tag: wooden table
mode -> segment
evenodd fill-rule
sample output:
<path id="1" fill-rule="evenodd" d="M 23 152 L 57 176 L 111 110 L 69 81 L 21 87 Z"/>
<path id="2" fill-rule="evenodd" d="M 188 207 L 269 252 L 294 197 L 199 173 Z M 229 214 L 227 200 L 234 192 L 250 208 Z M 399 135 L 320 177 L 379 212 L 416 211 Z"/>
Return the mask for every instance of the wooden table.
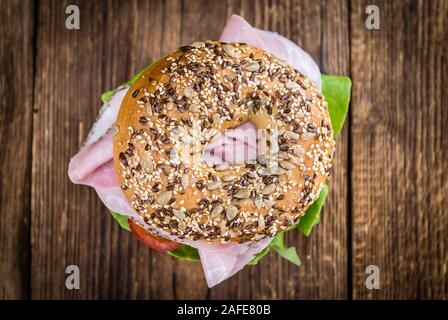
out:
<path id="1" fill-rule="evenodd" d="M 66 299 L 141 298 L 331 299 L 448 298 L 448 89 L 448 1 L 293 1 L 181 0 L 157 1 L 55 1 L 2 0 L 0 4 L 0 194 L 0 298 Z M 124 82 L 150 62 L 180 45 L 199 39 L 217 39 L 231 13 L 240 14 L 256 27 L 277 31 L 300 45 L 314 57 L 324 73 L 350 76 L 353 82 L 350 114 L 337 141 L 337 152 L 328 200 L 320 223 L 308 238 L 292 231 L 286 240 L 298 248 L 304 264 L 299 269 L 271 253 L 256 266 L 247 267 L 231 279 L 212 289 L 207 289 L 199 263 L 178 261 L 167 255 L 146 249 L 129 233 L 120 229 L 91 188 L 70 184 L 67 175 L 67 162 L 78 150 L 100 108 L 99 94 Z M 81 273 L 81 290 L 65 289 L 65 267 L 70 264 L 78 265 Z M 67 30 L 65 8 L 70 4 L 79 5 L 81 15 L 81 30 Z M 365 7 L 375 3 L 380 9 L 380 30 L 367 30 Z M 381 289 L 369 290 L 365 287 L 367 265 L 377 265 L 380 269 Z"/>

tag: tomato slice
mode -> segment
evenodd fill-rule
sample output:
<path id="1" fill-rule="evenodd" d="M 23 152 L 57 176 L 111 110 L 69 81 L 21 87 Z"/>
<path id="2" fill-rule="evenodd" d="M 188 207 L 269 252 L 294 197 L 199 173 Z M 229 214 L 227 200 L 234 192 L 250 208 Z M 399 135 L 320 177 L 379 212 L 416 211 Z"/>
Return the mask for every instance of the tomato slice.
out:
<path id="1" fill-rule="evenodd" d="M 142 227 L 130 219 L 128 219 L 128 224 L 132 232 L 140 242 L 141 242 L 146 246 L 155 250 L 160 251 L 164 251 L 173 250 L 181 246 L 181 244 L 172 241 L 155 235 Z"/>

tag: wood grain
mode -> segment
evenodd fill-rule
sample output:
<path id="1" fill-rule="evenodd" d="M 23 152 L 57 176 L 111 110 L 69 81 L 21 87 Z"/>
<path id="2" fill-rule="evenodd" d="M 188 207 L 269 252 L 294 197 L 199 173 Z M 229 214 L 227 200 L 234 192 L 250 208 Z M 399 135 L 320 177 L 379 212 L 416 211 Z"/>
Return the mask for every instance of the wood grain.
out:
<path id="1" fill-rule="evenodd" d="M 34 7 L 32 1 L 0 1 L 0 154 L 0 299 L 25 299 L 29 297 L 30 257 L 30 198 L 31 152 L 33 98 L 33 45 Z"/>
<path id="2" fill-rule="evenodd" d="M 448 52 L 447 29 L 448 1 L 376 1 L 381 13 L 381 30 L 367 30 L 364 26 L 365 15 L 364 11 L 370 1 L 353 1 L 351 17 L 352 78 L 353 82 L 352 121 L 351 129 L 352 141 L 353 273 L 353 298 L 444 299 L 448 297 L 447 265 L 448 261 L 448 183 L 448 141 L 446 137 L 448 126 L 447 92 Z M 371 264 L 380 267 L 381 290 L 367 290 L 364 284 L 366 279 L 365 268 Z"/>

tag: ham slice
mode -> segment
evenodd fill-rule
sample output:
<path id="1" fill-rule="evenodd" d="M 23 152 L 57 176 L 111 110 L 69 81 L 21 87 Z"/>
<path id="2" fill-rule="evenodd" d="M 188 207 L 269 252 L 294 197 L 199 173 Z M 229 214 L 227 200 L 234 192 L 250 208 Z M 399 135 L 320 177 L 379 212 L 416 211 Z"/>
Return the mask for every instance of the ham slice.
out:
<path id="1" fill-rule="evenodd" d="M 113 156 L 113 147 L 112 138 L 113 140 L 112 132 L 109 132 L 101 138 L 95 143 L 85 147 L 70 160 L 68 173 L 70 178 L 73 183 L 77 183 L 88 184 L 84 180 L 94 173 L 99 168 L 107 162 L 112 160 Z M 113 124 L 113 121 L 107 124 L 110 128 Z M 90 179 L 97 179 L 93 177 L 90 177 Z M 115 179 L 116 183 L 119 181 Z"/>
<path id="2" fill-rule="evenodd" d="M 252 122 L 246 122 L 236 128 L 227 130 L 222 134 L 219 135 L 215 138 L 207 145 L 202 158 L 206 163 L 213 164 L 221 163 L 225 162 L 230 163 L 241 163 L 249 160 L 253 160 L 257 158 L 257 128 Z"/>
<path id="3" fill-rule="evenodd" d="M 113 159 L 113 137 L 110 130 L 117 116 L 122 101 L 129 88 L 122 88 L 116 92 L 110 100 L 101 108 L 100 115 L 88 136 L 84 147 L 71 159 L 68 170 L 69 177 L 73 183 L 89 185 L 94 188 L 102 201 L 108 209 L 134 218 L 140 223 L 145 224 L 141 218 L 133 209 L 122 192 L 115 174 Z M 231 42 L 244 42 L 265 50 L 288 62 L 305 75 L 319 88 L 321 87 L 319 68 L 309 55 L 289 40 L 275 33 L 260 30 L 252 27 L 241 17 L 233 15 L 229 20 L 223 31 L 220 40 Z M 254 243 L 236 244 L 211 244 L 205 241 L 182 240 L 172 236 L 161 230 L 157 230 L 147 227 L 153 232 L 168 239 L 186 244 L 198 249 L 207 284 L 212 287 L 230 277 L 240 270 L 252 259 L 254 255 L 263 250 L 270 242 L 272 238 L 266 238 Z M 217 137 L 207 146 L 202 159 L 211 164 L 223 162 L 240 162 L 257 158 L 257 152 L 256 127 L 251 123 L 246 123 L 233 130 L 229 130 Z"/>

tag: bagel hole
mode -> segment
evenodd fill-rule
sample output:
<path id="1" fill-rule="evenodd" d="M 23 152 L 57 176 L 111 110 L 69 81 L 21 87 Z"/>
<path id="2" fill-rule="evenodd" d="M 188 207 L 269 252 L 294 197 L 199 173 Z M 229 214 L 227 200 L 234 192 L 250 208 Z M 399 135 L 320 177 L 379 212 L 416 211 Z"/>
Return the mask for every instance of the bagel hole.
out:
<path id="1" fill-rule="evenodd" d="M 257 159 L 257 128 L 255 124 L 251 122 L 244 122 L 238 126 L 227 130 L 213 138 L 207 145 L 202 155 L 202 160 L 211 165 L 223 163 L 242 163 Z"/>

